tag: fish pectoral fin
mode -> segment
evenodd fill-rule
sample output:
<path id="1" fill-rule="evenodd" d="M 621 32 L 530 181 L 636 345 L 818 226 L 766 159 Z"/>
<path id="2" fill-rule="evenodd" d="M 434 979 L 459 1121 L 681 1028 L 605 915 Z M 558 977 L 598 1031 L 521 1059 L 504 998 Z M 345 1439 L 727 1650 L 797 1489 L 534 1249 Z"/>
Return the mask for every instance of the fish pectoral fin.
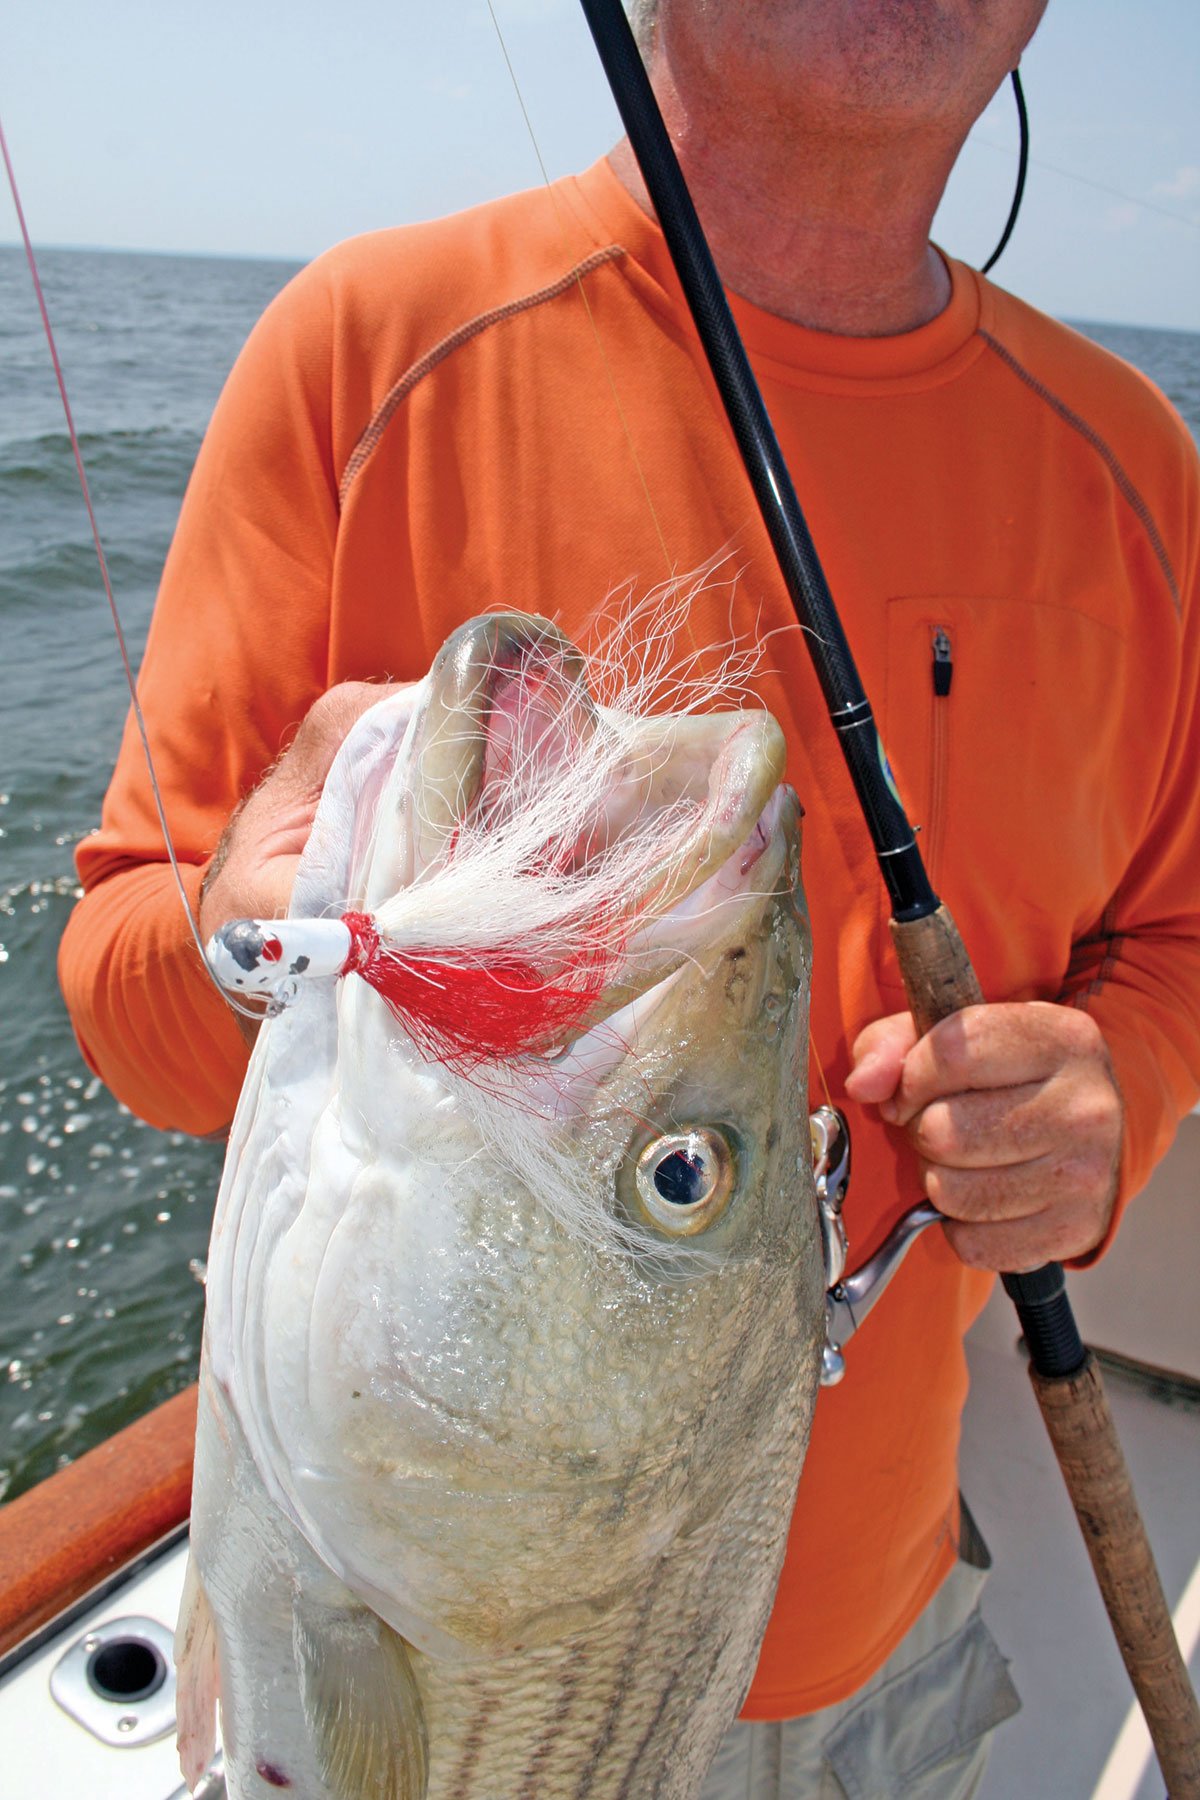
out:
<path id="1" fill-rule="evenodd" d="M 422 1800 L 426 1792 L 428 1767 L 424 1711 L 406 1641 L 366 1608 L 335 1607 L 300 1593 L 293 1602 L 293 1638 L 304 1712 L 322 1776 L 335 1800 Z"/>
<path id="2" fill-rule="evenodd" d="M 211 1605 L 196 1568 L 194 1557 L 189 1554 L 175 1638 L 175 1657 L 177 1673 L 177 1743 L 181 1770 L 188 1789 L 194 1789 L 214 1758 L 216 1747 L 216 1710 L 219 1693 L 219 1671 L 215 1625 Z"/>

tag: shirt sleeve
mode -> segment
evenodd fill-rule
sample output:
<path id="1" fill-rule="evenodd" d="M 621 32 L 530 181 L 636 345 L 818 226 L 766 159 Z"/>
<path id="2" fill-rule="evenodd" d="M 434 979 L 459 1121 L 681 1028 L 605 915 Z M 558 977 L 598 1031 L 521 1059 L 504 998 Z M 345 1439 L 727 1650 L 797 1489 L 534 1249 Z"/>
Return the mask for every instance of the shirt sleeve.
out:
<path id="1" fill-rule="evenodd" d="M 305 270 L 273 303 L 252 335 L 228 381 L 197 460 L 161 584 L 138 685 L 154 765 L 189 904 L 195 909 L 204 870 L 233 811 L 266 770 L 328 681 L 330 588 L 338 512 L 332 431 L 330 307 L 319 271 Z M 141 743 L 130 717 L 98 830 L 80 844 L 76 863 L 85 892 L 69 920 L 59 953 L 60 982 L 84 1058 L 126 1104 L 152 1124 L 206 1135 L 223 1129 L 232 1116 L 248 1054 L 235 1021 L 203 968 L 166 852 Z"/>
<path id="2" fill-rule="evenodd" d="M 1200 1097 L 1200 548 L 1200 461 L 1188 444 L 1188 546 L 1183 565 L 1177 659 L 1152 671 L 1156 701 L 1170 716 L 1171 727 L 1155 793 L 1150 795 L 1146 831 L 1096 935 L 1076 944 L 1062 998 L 1092 1015 L 1105 1036 L 1126 1110 L 1118 1199 L 1108 1237 L 1083 1263 L 1091 1262 L 1109 1246 L 1126 1205 L 1146 1184 L 1156 1163 L 1168 1149 L 1181 1118 Z"/>

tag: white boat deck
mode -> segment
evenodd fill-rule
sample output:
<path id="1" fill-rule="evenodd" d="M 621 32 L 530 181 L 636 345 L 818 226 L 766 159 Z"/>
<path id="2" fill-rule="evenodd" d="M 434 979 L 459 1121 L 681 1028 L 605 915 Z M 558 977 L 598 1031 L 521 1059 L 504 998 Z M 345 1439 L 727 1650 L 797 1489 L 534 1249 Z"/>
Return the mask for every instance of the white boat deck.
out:
<path id="1" fill-rule="evenodd" d="M 64 1713 L 50 1693 L 50 1674 L 69 1646 L 110 1619 L 143 1616 L 173 1627 L 181 1596 L 187 1544 L 169 1552 L 49 1645 L 18 1665 L 0 1685 L 0 1742 L 4 1747 L 3 1800 L 151 1800 L 186 1800 L 172 1733 L 144 1746 L 115 1748 L 107 1746 Z"/>

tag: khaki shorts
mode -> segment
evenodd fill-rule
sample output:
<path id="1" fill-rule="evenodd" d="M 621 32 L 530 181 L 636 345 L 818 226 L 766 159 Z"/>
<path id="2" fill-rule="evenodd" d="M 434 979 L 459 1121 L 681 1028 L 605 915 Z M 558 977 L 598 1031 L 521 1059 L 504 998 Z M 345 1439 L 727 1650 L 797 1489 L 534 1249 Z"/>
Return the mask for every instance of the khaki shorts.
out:
<path id="1" fill-rule="evenodd" d="M 979 1615 L 979 1597 L 992 1559 L 964 1505 L 959 1560 L 892 1656 L 866 1685 L 847 1700 L 808 1716 L 780 1722 L 736 1722 L 725 1737 L 701 1794 L 701 1800 L 969 1800 L 982 1781 L 993 1729 L 1021 1705 L 1005 1661 Z"/>

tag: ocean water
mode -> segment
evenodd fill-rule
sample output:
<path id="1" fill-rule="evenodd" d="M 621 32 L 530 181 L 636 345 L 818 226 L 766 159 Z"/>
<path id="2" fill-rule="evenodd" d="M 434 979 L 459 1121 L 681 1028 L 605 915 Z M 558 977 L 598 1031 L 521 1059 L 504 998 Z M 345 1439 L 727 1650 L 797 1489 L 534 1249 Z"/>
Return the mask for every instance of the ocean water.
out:
<path id="1" fill-rule="evenodd" d="M 119 1107 L 83 1065 L 57 991 L 55 950 L 75 893 L 72 847 L 97 822 L 128 699 L 53 373 L 24 255 L 0 248 L 0 806 L 0 1405 L 0 1499 L 19 1492 L 195 1378 L 203 1293 L 193 1270 L 204 1257 L 221 1147 L 151 1130 Z M 229 368 L 256 317 L 294 270 L 289 264 L 46 251 L 39 262 L 118 603 L 136 667 L 178 507 L 209 415 Z"/>
<path id="2" fill-rule="evenodd" d="M 204 1258 L 221 1148 L 149 1129 L 118 1106 L 81 1061 L 56 987 L 55 949 L 75 893 L 72 847 L 96 822 L 128 700 L 54 380 L 23 253 L 0 248 L 0 859 L 0 1500 L 13 1496 L 195 1378 L 203 1297 L 196 1273 Z M 266 262 L 58 251 L 42 254 L 41 269 L 114 584 L 135 665 L 183 490 L 213 403 L 248 329 L 293 268 Z M 1200 335 L 1088 324 L 1081 328 L 1148 373 L 1167 392 L 1200 440 Z"/>

